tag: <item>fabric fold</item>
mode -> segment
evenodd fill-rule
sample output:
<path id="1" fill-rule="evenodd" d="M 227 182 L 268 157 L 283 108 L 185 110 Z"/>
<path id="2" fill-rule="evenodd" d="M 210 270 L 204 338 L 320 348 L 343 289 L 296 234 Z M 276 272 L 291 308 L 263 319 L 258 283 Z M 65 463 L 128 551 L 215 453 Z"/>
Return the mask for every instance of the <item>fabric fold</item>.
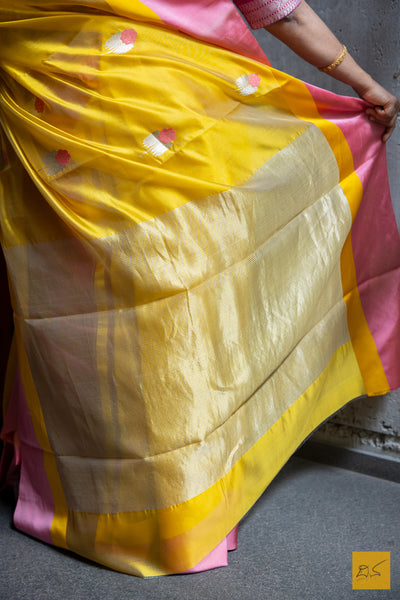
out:
<path id="1" fill-rule="evenodd" d="M 17 356 L 10 360 L 4 406 L 4 466 L 21 461 L 15 523 L 22 531 L 115 569 L 141 577 L 206 570 L 227 564 L 228 551 L 235 548 L 238 524 L 306 436 L 356 396 L 382 394 L 398 386 L 400 243 L 391 206 L 380 128 L 367 120 L 364 102 L 319 90 L 272 68 L 229 0 L 166 3 L 158 0 L 65 2 L 54 11 L 45 0 L 20 2 L 17 12 L 0 0 L 0 111 L 3 154 L 0 175 L 1 238 L 12 295 Z M 365 247 L 372 243 L 375 251 L 366 255 Z"/>

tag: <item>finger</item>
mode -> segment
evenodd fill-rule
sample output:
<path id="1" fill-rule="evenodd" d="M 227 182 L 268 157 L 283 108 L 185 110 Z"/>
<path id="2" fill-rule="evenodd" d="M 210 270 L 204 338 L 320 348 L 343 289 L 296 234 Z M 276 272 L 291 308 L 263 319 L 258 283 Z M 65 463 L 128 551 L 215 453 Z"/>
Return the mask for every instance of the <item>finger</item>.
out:
<path id="1" fill-rule="evenodd" d="M 373 116 L 378 119 L 380 119 L 384 118 L 387 114 L 387 113 L 383 107 L 377 106 L 372 108 L 367 108 L 365 112 L 369 115 Z"/>
<path id="2" fill-rule="evenodd" d="M 392 134 L 395 128 L 395 125 L 390 125 L 392 126 L 387 127 L 382 137 L 382 141 L 385 143 L 388 141 Z"/>
<path id="3" fill-rule="evenodd" d="M 378 108 L 371 111 L 367 111 L 367 113 L 371 118 L 377 122 L 387 125 L 390 125 L 392 121 L 393 117 L 393 115 L 388 111 L 383 110 L 385 109 L 380 109 L 380 107 L 376 107 Z M 376 110 L 379 109 L 381 110 Z"/>
<path id="4" fill-rule="evenodd" d="M 380 119 L 383 121 L 387 121 L 391 120 L 392 116 L 389 110 L 384 110 L 386 109 L 380 106 L 376 106 L 378 107 L 375 107 L 375 114 L 377 115 L 378 119 Z"/>
<path id="5" fill-rule="evenodd" d="M 377 117 L 376 116 L 372 114 L 373 115 L 369 115 L 369 121 L 379 124 L 379 125 L 387 127 L 389 124 L 387 121 Z"/>

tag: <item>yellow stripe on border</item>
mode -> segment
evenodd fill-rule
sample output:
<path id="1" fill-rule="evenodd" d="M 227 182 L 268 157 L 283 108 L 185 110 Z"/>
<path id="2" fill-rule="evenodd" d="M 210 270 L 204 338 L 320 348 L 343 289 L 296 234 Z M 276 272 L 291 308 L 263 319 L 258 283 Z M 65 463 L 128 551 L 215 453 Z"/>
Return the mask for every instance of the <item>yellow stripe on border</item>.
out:
<path id="1" fill-rule="evenodd" d="M 139 0 L 118 0 L 106 0 L 106 2 L 117 16 L 122 16 L 128 18 L 142 19 L 144 21 L 157 22 L 163 25 L 165 24 L 158 15 L 150 8 L 141 1 Z"/>
<path id="2" fill-rule="evenodd" d="M 352 248 L 352 236 L 351 231 L 344 245 L 341 256 L 341 264 L 342 282 L 347 310 L 349 334 L 354 345 L 354 350 L 363 376 L 368 395 L 380 395 L 390 391 L 390 387 L 378 353 L 376 345 L 367 323 L 362 306 L 360 295 L 357 285 L 357 279 L 356 270 Z M 357 175 L 354 173 L 341 182 L 341 186 L 349 202 L 352 213 L 353 222 L 362 197 L 363 190 L 361 182 Z"/>
<path id="3" fill-rule="evenodd" d="M 362 183 L 354 169 L 353 155 L 344 134 L 336 124 L 322 117 L 311 93 L 304 83 L 281 72 L 274 70 L 274 74 L 284 94 L 287 106 L 295 116 L 303 120 L 308 120 L 317 126 L 325 136 L 337 161 L 340 178 L 340 184 L 349 203 L 353 223 L 362 199 L 363 191 Z M 352 243 L 351 231 L 342 249 L 341 262 L 342 286 L 347 309 L 349 333 L 354 346 L 354 350 L 364 379 L 368 395 L 380 395 L 390 391 L 390 387 L 374 340 L 370 330 L 363 310 L 359 291 L 357 285 L 357 278 Z"/>
<path id="4" fill-rule="evenodd" d="M 53 497 L 54 503 L 54 515 L 50 531 L 51 537 L 55 545 L 65 548 L 67 548 L 66 540 L 67 518 L 67 505 L 59 476 L 54 453 L 52 451 L 46 431 L 45 423 L 41 407 L 33 380 L 21 333 L 19 328 L 16 324 L 15 331 L 18 353 L 18 359 L 22 383 L 24 390 L 36 437 L 43 452 L 43 458 L 44 466 Z"/>
<path id="5" fill-rule="evenodd" d="M 264 435 L 234 466 L 226 475 L 203 493 L 184 503 L 163 509 L 125 513 L 99 515 L 95 549 L 88 557 L 113 568 L 145 577 L 185 571 L 200 562 L 229 532 L 251 507 L 304 439 L 319 425 L 352 398 L 365 394 L 365 388 L 352 345 L 350 340 L 336 351 L 325 370 Z M 80 513 L 80 523 L 84 522 L 84 513 Z M 160 560 L 165 561 L 158 569 L 155 565 L 160 564 Z"/>

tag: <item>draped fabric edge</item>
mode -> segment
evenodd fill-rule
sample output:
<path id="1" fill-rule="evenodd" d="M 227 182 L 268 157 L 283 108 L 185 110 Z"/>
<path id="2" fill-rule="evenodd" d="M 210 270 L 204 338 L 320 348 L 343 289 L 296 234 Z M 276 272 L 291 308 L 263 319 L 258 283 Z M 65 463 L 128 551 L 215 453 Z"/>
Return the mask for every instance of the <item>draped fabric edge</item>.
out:
<path id="1" fill-rule="evenodd" d="M 380 128 L 376 126 L 371 148 L 371 169 L 367 169 L 363 160 L 357 165 L 363 150 L 363 139 L 356 139 L 342 114 L 335 114 L 333 95 L 276 72 L 277 77 L 293 112 L 298 118 L 313 122 L 323 132 L 336 157 L 341 175 L 341 186 L 348 200 L 353 218 L 353 228 L 343 247 L 341 259 L 343 287 L 351 342 L 337 350 L 330 364 L 316 381 L 286 412 L 282 417 L 234 466 L 221 480 L 198 496 L 180 505 L 154 511 L 119 514 L 126 532 L 126 547 L 132 536 L 139 531 L 144 543 L 135 549 L 144 559 L 133 567 L 128 563 L 121 569 L 122 547 L 118 551 L 118 561 L 114 561 L 116 550 L 111 543 L 114 515 L 101 515 L 94 533 L 96 551 L 79 547 L 78 552 L 99 562 L 99 552 L 103 558 L 101 562 L 118 570 L 125 570 L 141 576 L 151 576 L 188 571 L 200 563 L 233 529 L 295 450 L 314 429 L 351 399 L 364 394 L 380 395 L 400 386 L 393 351 L 387 352 L 388 340 L 399 340 L 398 329 L 382 334 L 382 326 L 370 300 L 371 294 L 375 295 L 381 273 L 381 257 L 368 261 L 370 270 L 365 272 L 366 253 L 360 238 L 365 236 L 365 224 L 374 203 L 374 213 L 384 214 L 393 251 L 392 279 L 385 286 L 380 301 L 390 307 L 395 301 L 399 283 L 399 241 L 388 189 L 384 149 L 379 140 Z M 67 520 L 90 519 L 88 515 L 72 514 L 67 508 L 55 461 L 48 439 L 36 440 L 37 451 L 42 453 L 42 461 L 36 461 L 33 468 L 38 474 L 37 484 L 47 488 L 48 506 L 38 506 L 37 521 L 33 520 L 32 534 L 56 545 L 74 550 L 73 545 L 67 543 Z M 36 433 L 46 431 L 37 403 L 24 411 L 33 445 Z M 31 399 L 36 395 L 22 341 L 18 345 L 22 384 Z M 169 560 L 159 569 L 149 564 L 148 557 L 156 531 L 159 536 L 161 546 Z M 252 463 L 254 456 L 279 445 L 273 441 L 287 439 L 287 445 L 278 456 L 268 455 L 261 475 Z M 20 495 L 15 517 L 17 527 L 19 515 L 24 512 L 24 485 L 28 495 L 34 493 L 35 481 L 24 479 L 24 464 L 22 460 Z M 19 444 L 12 436 L 12 416 L 7 412 L 3 436 L 7 443 Z M 310 410 L 310 418 L 304 431 L 296 431 L 297 415 Z M 364 105 L 361 101 L 348 98 L 349 117 L 364 110 Z M 26 401 L 16 373 L 14 394 L 18 395 L 22 403 Z M 329 391 L 329 381 L 342 381 L 334 398 Z M 182 532 L 182 523 L 191 522 L 194 513 L 200 522 Z M 244 471 L 253 474 L 253 483 L 240 482 Z M 43 423 L 40 428 L 33 427 L 29 413 Z M 228 510 L 230 518 L 228 527 L 223 517 Z M 380 221 L 376 217 L 371 224 L 372 230 Z M 369 194 L 363 198 L 363 183 Z M 376 196 L 379 191 L 380 201 L 376 206 Z M 208 511 L 203 521 L 198 517 Z M 251 496 L 246 494 L 247 488 L 252 490 Z M 185 555 L 180 552 L 184 545 Z"/>

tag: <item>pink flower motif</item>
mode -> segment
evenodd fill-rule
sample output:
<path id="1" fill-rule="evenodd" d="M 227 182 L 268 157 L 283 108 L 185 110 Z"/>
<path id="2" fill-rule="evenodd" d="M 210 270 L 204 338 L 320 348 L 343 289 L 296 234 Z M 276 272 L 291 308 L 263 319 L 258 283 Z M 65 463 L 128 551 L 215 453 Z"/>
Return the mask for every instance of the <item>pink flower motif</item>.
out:
<path id="1" fill-rule="evenodd" d="M 171 143 L 174 139 L 176 135 L 176 131 L 171 128 L 165 128 L 160 131 L 159 135 L 159 139 L 162 143 L 167 144 Z"/>
<path id="2" fill-rule="evenodd" d="M 127 45 L 129 45 L 134 43 L 137 37 L 137 32 L 133 29 L 126 29 L 122 31 L 120 38 L 123 43 Z"/>
<path id="3" fill-rule="evenodd" d="M 71 157 L 68 151 L 61 149 L 57 151 L 56 156 L 56 161 L 61 165 L 67 165 L 70 161 Z"/>
<path id="4" fill-rule="evenodd" d="M 43 100 L 37 97 L 36 96 L 34 107 L 35 105 L 35 109 L 38 113 L 42 113 L 44 110 L 45 105 Z"/>
<path id="5" fill-rule="evenodd" d="M 251 86 L 256 88 L 257 87 L 260 85 L 260 80 L 261 82 L 259 75 L 255 73 L 252 73 L 248 75 L 248 80 Z"/>

